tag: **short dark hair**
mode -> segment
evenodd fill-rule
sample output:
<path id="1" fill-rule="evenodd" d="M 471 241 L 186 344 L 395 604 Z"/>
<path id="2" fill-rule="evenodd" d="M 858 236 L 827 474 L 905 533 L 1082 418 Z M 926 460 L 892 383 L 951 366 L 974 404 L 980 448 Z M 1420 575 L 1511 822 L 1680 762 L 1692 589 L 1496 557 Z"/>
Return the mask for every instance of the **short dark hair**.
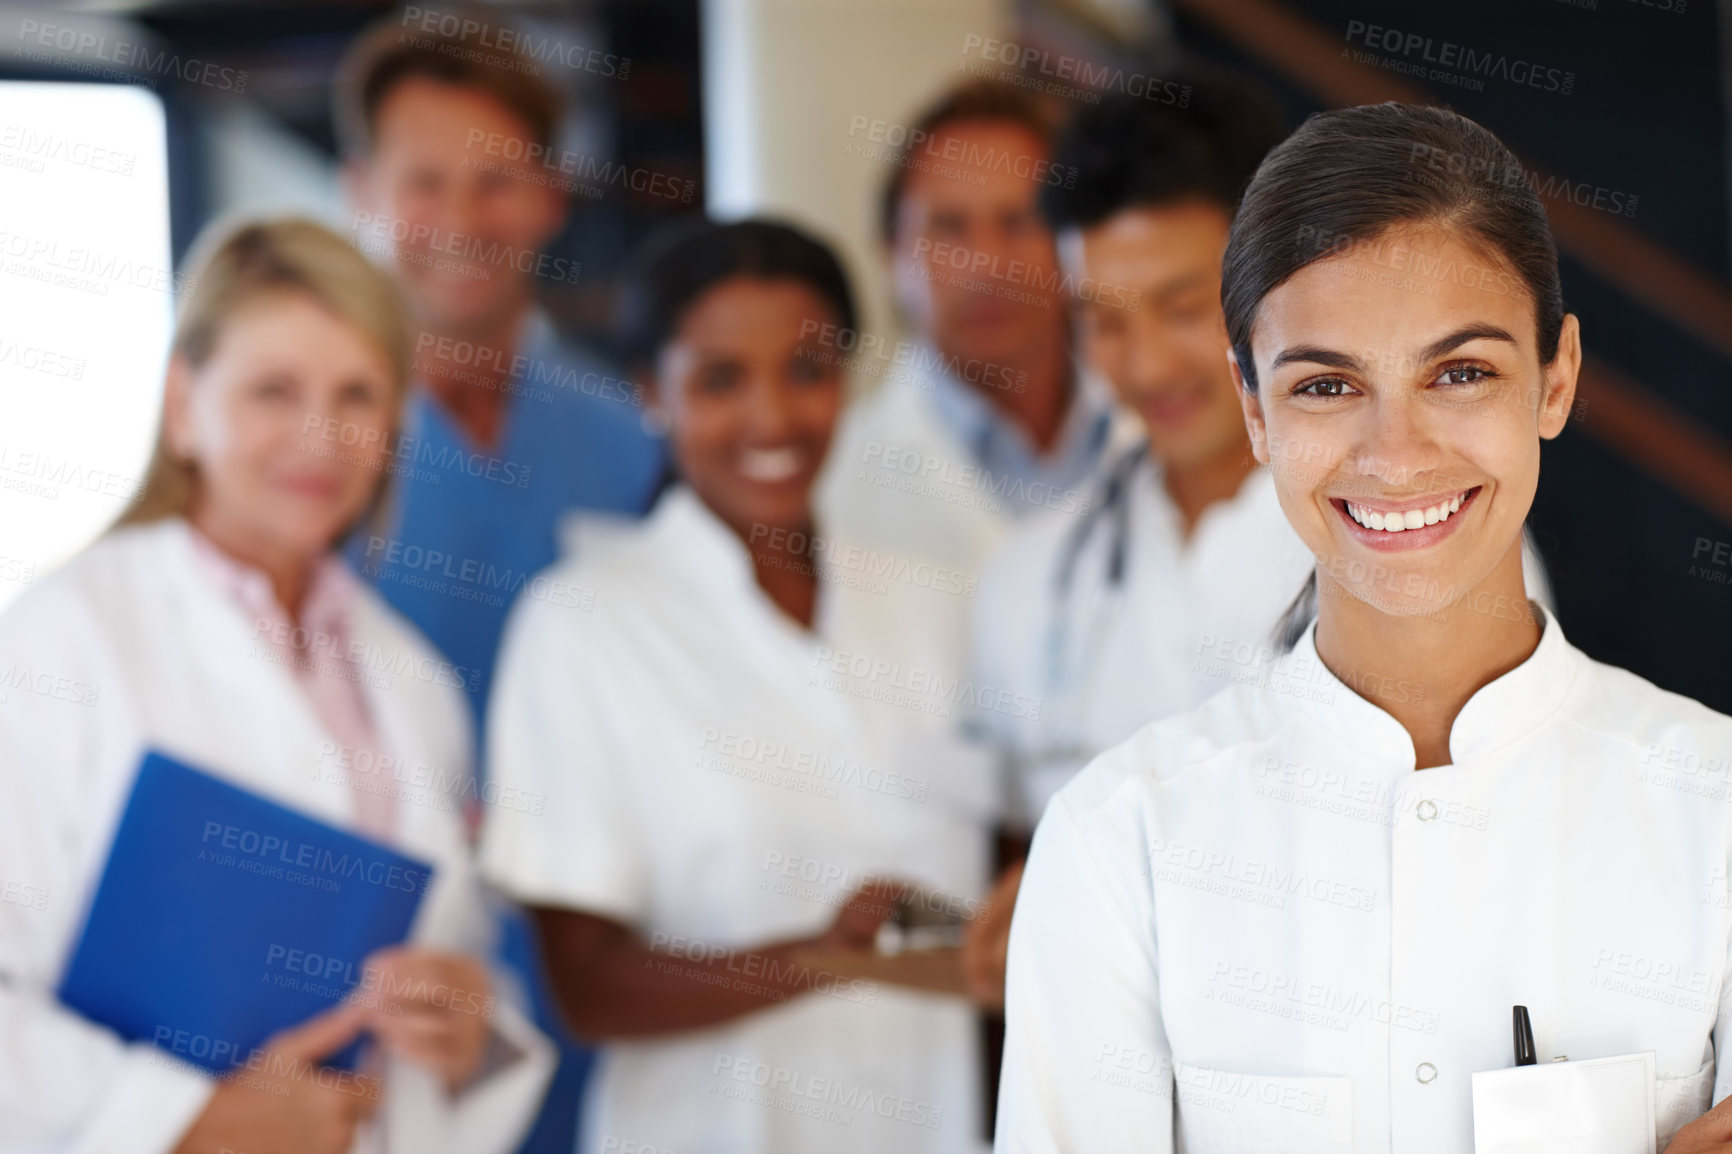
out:
<path id="1" fill-rule="evenodd" d="M 840 260 L 826 243 L 793 226 L 772 220 L 751 219 L 725 224 L 698 217 L 674 223 L 653 236 L 628 264 L 618 299 L 618 327 L 622 357 L 634 372 L 648 368 L 675 333 L 688 308 L 709 289 L 731 278 L 742 277 L 771 281 L 795 281 L 813 290 L 833 309 L 837 324 L 852 331 L 857 323 L 853 293 Z"/>
<path id="2" fill-rule="evenodd" d="M 909 126 L 892 162 L 891 172 L 882 189 L 879 207 L 880 239 L 887 245 L 894 240 L 898 214 L 906 187 L 910 162 L 916 143 L 934 138 L 944 128 L 964 122 L 984 122 L 1010 124 L 1024 129 L 1039 139 L 1045 147 L 1050 147 L 1056 128 L 1054 120 L 1041 106 L 1021 89 L 998 80 L 976 79 L 953 88 L 928 108 Z"/>
<path id="3" fill-rule="evenodd" d="M 1262 299 L 1300 270 L 1400 226 L 1437 224 L 1498 253 L 1514 275 L 1499 274 L 1515 292 L 1525 289 L 1534 302 L 1539 358 L 1549 365 L 1558 353 L 1564 311 L 1555 245 L 1543 206 L 1517 158 L 1493 133 L 1466 117 L 1439 107 L 1389 102 L 1315 113 L 1265 158 L 1242 199 L 1223 259 L 1222 302 L 1227 333 L 1248 390 L 1258 388 L 1249 339 Z"/>
<path id="4" fill-rule="evenodd" d="M 353 43 L 339 67 L 335 84 L 336 132 L 345 156 L 365 156 L 373 150 L 377 111 L 391 91 L 406 79 L 420 77 L 448 85 L 480 89 L 493 97 L 523 122 L 533 142 L 551 150 L 564 112 L 564 97 L 558 88 L 541 77 L 538 64 L 513 48 L 491 45 L 481 54 L 457 36 L 416 30 L 408 37 L 402 17 L 391 17 L 373 24 Z M 471 14 L 481 25 L 501 19 L 499 11 L 450 8 L 457 15 Z"/>
<path id="5" fill-rule="evenodd" d="M 1075 179 L 1042 187 L 1039 207 L 1053 230 L 1091 227 L 1126 209 L 1157 206 L 1200 198 L 1233 213 L 1241 194 L 1265 155 L 1285 134 L 1281 114 L 1272 97 L 1259 84 L 1224 70 L 1191 65 L 1172 71 L 1171 78 L 1187 98 L 1183 103 L 1160 103 L 1119 94 L 1079 111 L 1056 145 L 1053 165 L 1076 173 Z"/>

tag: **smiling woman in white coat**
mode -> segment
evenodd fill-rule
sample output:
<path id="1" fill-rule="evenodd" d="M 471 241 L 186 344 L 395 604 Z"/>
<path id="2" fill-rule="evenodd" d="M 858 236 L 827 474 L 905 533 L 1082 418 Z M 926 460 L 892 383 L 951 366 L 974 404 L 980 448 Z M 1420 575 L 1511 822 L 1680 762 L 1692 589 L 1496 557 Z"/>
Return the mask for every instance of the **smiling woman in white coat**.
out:
<path id="1" fill-rule="evenodd" d="M 1268 466 L 1285 516 L 1319 561 L 1274 673 L 1230 688 L 1193 712 L 1150 725 L 1091 764 L 1044 812 L 1013 919 L 998 1147 L 1002 1152 L 1370 1152 L 1726 1150 L 1728 1108 L 1691 1122 L 1732 1089 L 1732 1065 L 1715 1061 L 1732 1036 L 1724 983 L 1732 957 L 1732 808 L 1703 795 L 1703 774 L 1732 752 L 1732 720 L 1582 654 L 1522 586 L 1522 528 L 1538 483 L 1541 444 L 1566 428 L 1582 352 L 1576 317 L 1565 312 L 1546 215 L 1515 157 L 1481 126 L 1443 109 L 1387 104 L 1317 114 L 1266 158 L 1247 191 L 1224 258 L 1223 303 L 1236 381 L 1257 458 Z M 1539 1064 L 1517 1064 L 1514 1007 L 1526 1007 Z"/>
<path id="2" fill-rule="evenodd" d="M 585 1118 L 581 1149 L 776 1154 L 969 1151 L 979 1147 L 975 1017 L 956 993 L 917 992 L 867 973 L 877 927 L 900 897 L 965 916 L 984 886 L 985 832 L 953 785 L 965 753 L 949 735 L 962 653 L 955 572 L 827 539 L 812 515 L 811 492 L 843 403 L 842 369 L 818 334 L 855 318 L 841 265 L 823 244 L 786 226 L 749 220 L 724 226 L 702 222 L 663 237 L 628 283 L 624 327 L 667 428 L 678 477 L 642 524 L 580 531 L 574 556 L 548 573 L 543 588 L 574 594 L 522 599 L 512 614 L 490 711 L 488 767 L 496 785 L 546 799 L 544 813 L 493 811 L 482 836 L 483 872 L 537 915 L 548 970 L 566 1016 L 578 1034 L 604 1043 Z"/>
<path id="3" fill-rule="evenodd" d="M 551 1048 L 496 990 L 481 962 L 491 926 L 468 855 L 461 799 L 471 756 L 458 684 L 461 676 L 347 570 L 331 548 L 378 496 L 406 377 L 407 327 L 391 285 L 336 234 L 306 220 L 254 222 L 206 242 L 194 262 L 172 350 L 159 445 L 143 488 L 118 525 L 0 615 L 0 665 L 13 672 L 0 717 L 0 880 L 41 900 L 0 902 L 0 1152 L 117 1154 L 344 1154 L 504 1154 L 525 1131 L 552 1067 Z M 371 967 L 370 996 L 347 1001 L 269 1042 L 278 1058 L 219 1081 L 146 1042 L 131 1043 L 59 1003 L 54 997 L 144 751 L 159 750 L 304 814 L 388 844 L 435 867 L 406 944 L 351 963 Z M 374 1042 L 357 1078 L 322 1078 L 309 1072 L 361 1035 Z"/>

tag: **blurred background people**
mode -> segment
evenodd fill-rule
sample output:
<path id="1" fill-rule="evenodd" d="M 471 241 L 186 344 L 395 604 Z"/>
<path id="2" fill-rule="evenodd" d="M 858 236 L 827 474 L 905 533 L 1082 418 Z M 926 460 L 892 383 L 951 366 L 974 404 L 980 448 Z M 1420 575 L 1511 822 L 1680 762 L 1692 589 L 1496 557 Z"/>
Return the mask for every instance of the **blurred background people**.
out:
<path id="1" fill-rule="evenodd" d="M 0 705 L 0 874 L 62 897 L 92 892 L 143 753 L 158 749 L 285 805 L 400 848 L 436 867 L 408 945 L 366 960 L 393 979 L 277 1038 L 272 1050 L 304 1071 L 364 1034 L 377 1043 L 382 1096 L 304 1077 L 247 1076 L 217 1081 L 142 1042 L 132 1044 L 54 1001 L 61 968 L 81 932 L 82 902 L 61 899 L 40 910 L 0 903 L 0 1150 L 166 1153 L 509 1151 L 529 1125 L 553 1065 L 553 1049 L 497 990 L 483 962 L 491 930 L 467 851 L 455 784 L 467 778 L 471 741 L 454 671 L 334 553 L 337 542 L 379 497 L 407 377 L 409 328 L 393 287 L 340 237 L 314 223 L 285 219 L 245 225 L 212 241 L 192 266 L 202 285 L 179 316 L 156 455 L 141 493 L 114 529 L 0 615 L 0 652 L 84 688 L 78 694 L 14 696 Z M 354 447 L 331 453 L 309 429 L 349 422 L 366 434 Z M 468 989 L 498 1007 L 486 1017 L 436 989 Z M 389 765 L 414 766 L 431 785 L 406 791 Z M 366 668 L 376 655 L 387 667 L 435 672 L 385 675 Z"/>
<path id="2" fill-rule="evenodd" d="M 1231 682 L 1211 673 L 1214 649 L 1272 654 L 1272 631 L 1312 569 L 1312 558 L 1285 520 L 1268 477 L 1253 457 L 1229 367 L 1220 299 L 1220 264 L 1238 195 L 1283 128 L 1274 104 L 1243 80 L 1227 75 L 1179 75 L 1191 93 L 1185 107 L 1130 98 L 1107 101 L 1079 112 L 1055 148 L 1055 164 L 1077 173 L 1074 185 L 1043 189 L 1041 208 L 1075 282 L 1125 286 L 1132 301 L 1097 296 L 1074 301 L 1082 352 L 1146 434 L 1105 464 L 1095 503 L 1080 517 L 1044 510 L 1019 527 L 990 563 L 976 605 L 974 677 L 1043 702 L 1034 717 L 978 710 L 975 725 L 1005 759 L 1009 827 L 1025 839 L 1051 795 L 1093 758 L 1156 718 L 1194 706 Z M 1021 864 L 1012 864 L 998 886 L 991 914 L 973 928 L 968 958 L 983 1001 L 1002 997 L 1003 959 Z M 1244 677 L 1259 675 L 1260 662 L 1246 660 Z"/>
<path id="3" fill-rule="evenodd" d="M 978 1149 L 980 1122 L 973 1014 L 964 999 L 851 975 L 870 955 L 877 926 L 916 883 L 971 913 L 985 878 L 985 831 L 957 818 L 908 751 L 923 744 L 933 765 L 955 741 L 948 721 L 918 700 L 869 699 L 854 658 L 888 653 L 937 679 L 958 677 L 951 596 L 903 578 L 876 585 L 851 568 L 858 547 L 830 537 L 810 498 L 843 405 L 843 378 L 815 333 L 824 325 L 853 327 L 856 309 L 841 266 L 825 245 L 783 224 L 749 222 L 683 227 L 654 245 L 627 286 L 621 324 L 665 423 L 678 479 L 640 527 L 605 526 L 580 536 L 576 556 L 547 573 L 548 588 L 580 590 L 592 603 L 576 609 L 553 598 L 521 600 L 509 626 L 489 728 L 489 774 L 502 785 L 548 799 L 544 814 L 491 812 L 481 842 L 487 877 L 537 915 L 549 972 L 574 1030 L 605 1045 L 587 1106 L 580 1149 L 748 1150 L 774 1152 Z M 954 952 L 938 965 L 961 988 Z"/>
<path id="4" fill-rule="evenodd" d="M 911 550 L 974 572 L 1013 524 L 1046 507 L 1077 515 L 1087 508 L 1086 484 L 1108 447 L 1114 424 L 1110 396 L 1079 373 L 1072 361 L 1071 334 L 1052 237 L 1036 206 L 1040 191 L 1071 179 L 1051 159 L 1052 117 L 1021 91 L 997 81 L 972 81 L 947 94 L 908 126 L 905 144 L 884 189 L 878 227 L 897 307 L 916 346 L 906 366 L 853 408 L 844 424 L 823 490 L 823 503 L 834 524 L 861 539 Z"/>
<path id="5" fill-rule="evenodd" d="M 337 112 L 356 245 L 389 266 L 411 309 L 414 381 L 395 453 L 401 476 L 381 519 L 348 547 L 363 575 L 391 570 L 396 578 L 375 581 L 383 596 L 419 626 L 452 661 L 482 671 L 468 690 L 479 721 L 506 612 L 525 581 L 558 556 L 557 527 L 562 516 L 579 508 L 635 515 L 646 507 L 662 470 L 660 445 L 641 428 L 638 403 L 629 383 L 590 354 L 562 340 L 536 302 L 537 281 L 571 282 L 582 274 L 575 262 L 542 251 L 564 224 L 568 198 L 559 186 L 561 94 L 510 41 L 479 52 L 470 38 L 386 19 L 361 36 L 342 67 Z M 452 596 L 449 577 L 456 572 L 479 573 L 472 596 Z M 421 557 L 425 581 L 406 579 L 404 556 Z M 453 8 L 453 13 L 493 26 L 500 14 Z"/>
<path id="6" fill-rule="evenodd" d="M 472 672 L 465 685 L 480 728 L 506 612 L 531 577 L 558 557 L 560 521 L 578 508 L 635 516 L 648 506 L 664 467 L 660 441 L 645 432 L 633 386 L 595 356 L 561 339 L 537 303 L 537 287 L 579 280 L 577 263 L 542 252 L 566 221 L 568 195 L 559 182 L 571 156 L 561 145 L 562 93 L 514 41 L 495 34 L 485 51 L 448 16 L 463 16 L 479 28 L 511 27 L 496 10 L 440 8 L 430 29 L 425 20 L 385 19 L 362 34 L 343 63 L 336 112 L 357 246 L 389 267 L 411 307 L 413 383 L 393 459 L 400 472 L 388 505 L 349 542 L 348 555 L 386 598 L 427 634 L 448 658 Z M 529 974 L 542 1024 L 558 1036 L 561 1026 L 546 997 L 528 927 L 507 914 L 504 956 Z M 591 1055 L 562 1036 L 563 1058 L 549 1105 L 550 1115 L 571 1112 Z M 569 1147 L 569 1129 L 552 1116 L 547 1145 Z"/>

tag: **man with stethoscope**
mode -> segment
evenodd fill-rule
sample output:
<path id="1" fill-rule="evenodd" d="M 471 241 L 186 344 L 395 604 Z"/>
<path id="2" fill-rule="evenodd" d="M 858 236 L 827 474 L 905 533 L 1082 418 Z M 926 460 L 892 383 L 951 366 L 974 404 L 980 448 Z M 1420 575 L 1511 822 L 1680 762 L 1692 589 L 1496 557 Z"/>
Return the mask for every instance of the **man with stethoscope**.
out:
<path id="1" fill-rule="evenodd" d="M 1124 291 L 1083 293 L 1077 309 L 1083 356 L 1145 426 L 1147 438 L 1106 461 L 1087 515 L 1042 517 L 1010 538 L 984 575 L 977 605 L 974 680 L 1024 695 L 1040 705 L 1021 716 L 982 712 L 975 727 L 1004 757 L 1006 824 L 1013 833 L 1032 829 L 1049 799 L 1087 763 L 1152 720 L 1194 707 L 1236 681 L 1304 693 L 1276 655 L 1276 627 L 1315 563 L 1283 515 L 1269 475 L 1253 458 L 1228 366 L 1220 297 L 1220 268 L 1238 196 L 1263 156 L 1283 135 L 1279 116 L 1261 93 L 1235 78 L 1210 72 L 1189 77 L 1172 104 L 1126 99 L 1084 109 L 1057 146 L 1054 163 L 1079 168 L 1075 188 L 1044 188 L 1041 205 L 1074 282 L 1128 289 L 1135 307 L 1119 307 Z M 1004 872 L 985 916 L 972 926 L 967 961 L 977 1000 L 1001 997 L 1009 920 L 1021 874 L 1020 862 Z M 1527 553 L 1528 588 L 1547 603 L 1541 565 Z"/>

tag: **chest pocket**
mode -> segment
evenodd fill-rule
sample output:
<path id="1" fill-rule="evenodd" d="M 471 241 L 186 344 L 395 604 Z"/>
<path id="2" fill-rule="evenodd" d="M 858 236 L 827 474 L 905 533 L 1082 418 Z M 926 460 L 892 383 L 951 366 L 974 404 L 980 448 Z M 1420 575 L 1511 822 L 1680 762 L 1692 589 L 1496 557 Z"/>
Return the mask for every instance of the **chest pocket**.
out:
<path id="1" fill-rule="evenodd" d="M 1672 1078 L 1660 1077 L 1656 1079 L 1656 1094 L 1655 1098 L 1657 1137 L 1656 1149 L 1663 1151 L 1680 1128 L 1707 1112 L 1710 1104 L 1715 1067 L 1711 1058 L 1695 1074 Z"/>
<path id="2" fill-rule="evenodd" d="M 1193 1154 L 1352 1154 L 1351 1080 L 1347 1077 L 1283 1077 L 1227 1072 L 1180 1063 L 1176 1065 L 1175 1080 L 1178 1150 Z"/>

